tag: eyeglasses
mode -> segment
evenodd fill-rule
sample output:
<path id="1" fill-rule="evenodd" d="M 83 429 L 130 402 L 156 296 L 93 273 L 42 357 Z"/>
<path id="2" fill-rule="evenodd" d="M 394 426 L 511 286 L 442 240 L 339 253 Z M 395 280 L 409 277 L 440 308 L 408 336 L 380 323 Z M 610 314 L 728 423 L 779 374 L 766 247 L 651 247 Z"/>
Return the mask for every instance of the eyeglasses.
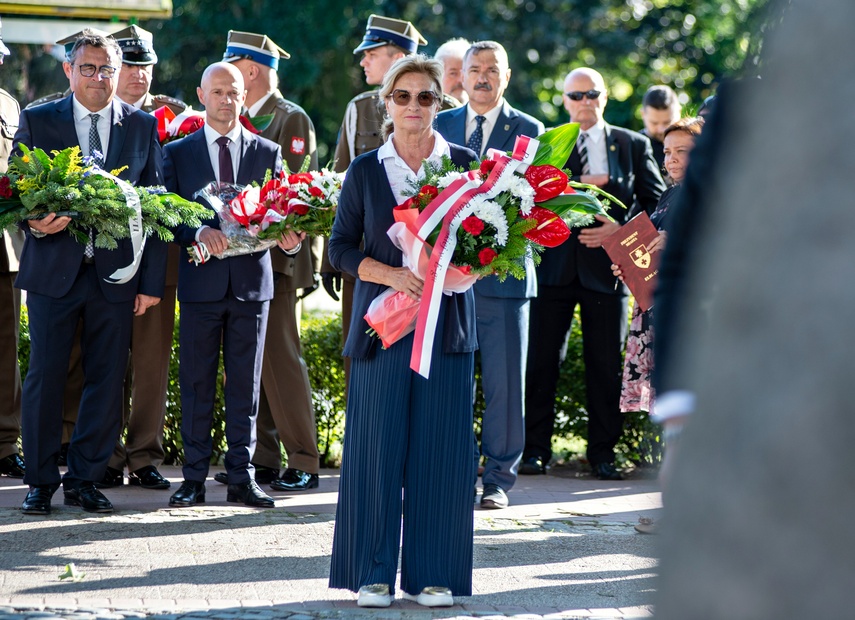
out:
<path id="1" fill-rule="evenodd" d="M 568 98 L 574 101 L 580 101 L 584 98 L 591 100 L 597 99 L 601 95 L 601 91 L 592 89 L 584 92 L 580 91 L 575 91 L 564 93 Z"/>
<path id="2" fill-rule="evenodd" d="M 416 95 L 416 99 L 420 106 L 425 107 L 429 107 L 435 104 L 438 99 L 438 95 L 432 91 L 421 91 Z M 412 94 L 408 91 L 401 89 L 396 89 L 387 97 L 391 97 L 394 102 L 398 105 L 404 106 L 409 104 Z"/>
<path id="3" fill-rule="evenodd" d="M 101 78 L 110 79 L 114 77 L 118 69 L 115 67 L 108 65 L 104 65 L 97 67 L 92 64 L 82 64 L 80 65 L 76 65 L 80 74 L 85 77 L 93 77 L 97 73 Z"/>

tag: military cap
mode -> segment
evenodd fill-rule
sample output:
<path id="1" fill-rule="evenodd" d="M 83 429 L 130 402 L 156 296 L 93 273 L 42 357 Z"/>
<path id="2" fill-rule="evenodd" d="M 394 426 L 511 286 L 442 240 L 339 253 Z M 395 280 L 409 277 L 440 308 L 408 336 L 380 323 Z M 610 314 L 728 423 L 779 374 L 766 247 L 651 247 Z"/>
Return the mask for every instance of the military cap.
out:
<path id="1" fill-rule="evenodd" d="M 223 61 L 232 62 L 242 59 L 248 59 L 277 70 L 280 58 L 288 59 L 291 55 L 275 43 L 266 35 L 253 33 L 229 30 L 227 41 L 227 47 L 223 57 Z"/>
<path id="2" fill-rule="evenodd" d="M 84 31 L 79 31 L 60 40 L 56 41 L 56 45 L 60 45 L 64 47 L 66 59 L 70 61 L 70 56 L 76 42 L 84 33 Z M 85 29 L 90 33 L 107 38 L 109 34 L 101 30 L 93 28 Z"/>
<path id="3" fill-rule="evenodd" d="M 363 51 L 391 44 L 395 45 L 409 53 L 415 53 L 420 45 L 424 45 L 428 43 L 411 22 L 397 19 L 384 17 L 372 14 L 369 18 L 362 43 L 354 50 L 354 54 L 358 54 Z"/>
<path id="4" fill-rule="evenodd" d="M 2 21 L 0 21 L 0 55 L 10 55 L 10 50 L 5 44 L 2 39 Z"/>
<path id="5" fill-rule="evenodd" d="M 153 34 L 136 25 L 132 25 L 111 35 L 115 39 L 122 51 L 122 63 L 132 65 L 152 65 L 158 63 L 158 58 L 153 47 Z"/>

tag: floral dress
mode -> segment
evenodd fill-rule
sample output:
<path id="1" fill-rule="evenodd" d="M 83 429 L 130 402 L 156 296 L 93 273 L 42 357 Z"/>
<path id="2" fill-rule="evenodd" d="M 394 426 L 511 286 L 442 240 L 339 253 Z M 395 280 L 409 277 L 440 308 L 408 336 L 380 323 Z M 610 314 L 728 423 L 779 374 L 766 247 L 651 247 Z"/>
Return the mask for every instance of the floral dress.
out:
<path id="1" fill-rule="evenodd" d="M 626 347 L 620 403 L 620 411 L 625 412 L 635 412 L 639 411 L 650 412 L 654 397 L 651 381 L 651 374 L 653 367 L 653 307 L 645 312 L 641 311 L 638 305 L 634 304 Z M 671 186 L 662 194 L 656 208 L 649 218 L 658 230 L 666 230 L 669 208 L 673 202 L 678 186 Z"/>

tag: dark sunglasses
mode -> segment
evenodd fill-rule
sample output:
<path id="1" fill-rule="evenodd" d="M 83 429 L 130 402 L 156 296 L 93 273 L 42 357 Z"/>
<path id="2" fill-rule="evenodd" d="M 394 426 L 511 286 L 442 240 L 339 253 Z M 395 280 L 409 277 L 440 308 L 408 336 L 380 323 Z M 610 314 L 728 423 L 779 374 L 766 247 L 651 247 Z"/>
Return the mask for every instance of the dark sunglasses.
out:
<path id="1" fill-rule="evenodd" d="M 568 92 L 564 94 L 569 98 L 574 101 L 580 101 L 586 97 L 590 100 L 596 99 L 601 95 L 601 91 L 595 90 L 593 89 L 585 92 L 579 91 Z"/>
<path id="2" fill-rule="evenodd" d="M 416 99 L 419 105 L 423 107 L 429 107 L 434 104 L 438 99 L 438 95 L 432 91 L 421 91 L 416 95 Z M 394 102 L 395 103 L 402 106 L 409 104 L 412 96 L 410 92 L 402 89 L 396 89 L 387 97 L 391 97 Z"/>

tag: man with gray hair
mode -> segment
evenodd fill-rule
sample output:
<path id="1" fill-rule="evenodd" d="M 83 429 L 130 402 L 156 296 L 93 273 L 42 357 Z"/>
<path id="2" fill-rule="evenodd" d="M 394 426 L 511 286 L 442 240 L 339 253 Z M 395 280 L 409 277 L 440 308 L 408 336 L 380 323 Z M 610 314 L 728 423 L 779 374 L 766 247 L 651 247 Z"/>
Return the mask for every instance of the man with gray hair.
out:
<path id="1" fill-rule="evenodd" d="M 463 72 L 462 68 L 464 56 L 472 44 L 464 38 L 454 38 L 443 43 L 437 50 L 434 57 L 443 63 L 444 72 L 442 85 L 444 93 L 454 98 L 463 104 L 467 103 L 469 98 L 463 86 Z"/>

